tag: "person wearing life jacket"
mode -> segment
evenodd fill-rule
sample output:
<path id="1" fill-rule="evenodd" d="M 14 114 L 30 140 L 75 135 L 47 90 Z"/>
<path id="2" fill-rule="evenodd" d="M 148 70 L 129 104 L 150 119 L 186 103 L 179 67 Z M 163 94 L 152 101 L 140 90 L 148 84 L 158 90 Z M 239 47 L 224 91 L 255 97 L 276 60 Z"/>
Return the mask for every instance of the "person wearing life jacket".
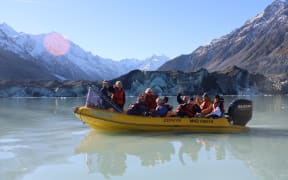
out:
<path id="1" fill-rule="evenodd" d="M 221 117 L 223 116 L 225 111 L 224 106 L 224 100 L 222 97 L 221 99 L 219 95 L 216 95 L 214 98 L 213 106 L 212 106 L 213 108 L 212 112 L 205 116 L 208 117 Z"/>
<path id="2" fill-rule="evenodd" d="M 120 82 L 122 81 L 116 81 L 115 85 L 113 87 L 113 93 L 111 99 L 112 97 L 112 102 L 114 102 L 123 112 L 123 110 L 125 103 L 125 94 L 122 83 Z"/>
<path id="3" fill-rule="evenodd" d="M 182 117 L 186 116 L 186 109 L 189 107 L 185 107 L 188 105 L 189 97 L 190 96 L 184 96 L 182 97 L 183 92 L 183 88 L 179 88 L 178 94 L 177 95 L 177 99 L 178 105 L 176 109 L 176 116 Z"/>
<path id="4" fill-rule="evenodd" d="M 204 116 L 205 116 L 213 111 L 213 105 L 207 93 L 204 93 L 202 97 L 203 97 L 203 100 L 200 106 L 201 110 L 201 115 Z"/>
<path id="5" fill-rule="evenodd" d="M 132 104 L 131 103 L 128 107 L 127 114 L 130 115 L 138 115 L 143 116 L 147 113 L 146 112 L 145 100 L 143 96 L 138 96 L 137 99 L 136 103 Z"/>
<path id="6" fill-rule="evenodd" d="M 181 104 L 179 104 L 176 110 L 176 116 L 182 117 L 187 116 L 189 117 L 193 117 L 197 114 L 195 113 L 200 113 L 201 111 L 200 107 L 195 103 L 193 98 L 190 98 L 188 102 Z"/>
<path id="7" fill-rule="evenodd" d="M 184 89 L 180 88 L 177 97 L 178 107 L 176 109 L 176 116 L 182 117 L 186 116 L 191 117 L 195 116 L 197 112 L 198 113 L 202 111 L 201 110 L 199 106 L 194 102 L 193 98 L 189 98 L 189 96 L 185 96 L 181 97 Z"/>
<path id="8" fill-rule="evenodd" d="M 183 104 L 188 102 L 189 100 L 189 96 L 184 96 L 182 97 L 183 92 L 183 88 L 180 87 L 178 91 L 177 98 L 177 99 L 178 104 Z"/>
<path id="9" fill-rule="evenodd" d="M 143 96 L 145 100 L 146 110 L 147 112 L 151 112 L 155 110 L 157 106 L 156 100 L 158 97 L 158 95 L 154 94 L 151 88 L 147 88 L 144 93 L 143 93 L 138 96 Z"/>

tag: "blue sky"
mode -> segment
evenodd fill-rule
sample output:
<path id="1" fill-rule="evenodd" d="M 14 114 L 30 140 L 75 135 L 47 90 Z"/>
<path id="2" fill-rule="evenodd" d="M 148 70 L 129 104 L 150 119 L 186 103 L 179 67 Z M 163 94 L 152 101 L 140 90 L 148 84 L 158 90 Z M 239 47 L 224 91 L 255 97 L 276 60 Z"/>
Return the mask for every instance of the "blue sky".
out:
<path id="1" fill-rule="evenodd" d="M 246 21 L 264 10 L 274 0 L 183 0 L 0 0 L 0 23 L 5 22 L 17 31 L 32 34 L 48 33 L 54 31 L 58 32 L 84 49 L 102 57 L 118 60 L 125 58 L 134 58 L 143 59 L 154 54 L 160 55 L 163 54 L 172 58 L 184 54 L 190 53 L 198 47 L 206 44 L 212 40 L 220 37 L 243 25 Z"/>

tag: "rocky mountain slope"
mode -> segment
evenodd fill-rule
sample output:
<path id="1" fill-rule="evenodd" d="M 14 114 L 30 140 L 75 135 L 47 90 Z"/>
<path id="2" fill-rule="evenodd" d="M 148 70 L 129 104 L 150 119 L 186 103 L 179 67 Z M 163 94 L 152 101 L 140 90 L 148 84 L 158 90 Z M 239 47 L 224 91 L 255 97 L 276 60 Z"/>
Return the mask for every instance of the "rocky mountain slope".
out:
<path id="1" fill-rule="evenodd" d="M 55 77 L 50 74 L 47 70 L 47 69 L 39 65 L 29 61 L 25 61 L 21 59 L 22 58 L 18 55 L 8 51 L 2 50 L 0 48 L 0 79 L 13 80 L 30 79 L 39 80 L 44 79 L 51 80 L 55 78 Z"/>
<path id="2" fill-rule="evenodd" d="M 229 34 L 213 41 L 207 45 L 198 48 L 190 54 L 177 57 L 169 61 L 158 69 L 162 71 L 173 70 L 178 70 L 188 72 L 196 71 L 202 68 L 204 68 L 211 72 L 215 71 L 224 70 L 235 65 L 244 69 L 246 69 L 250 72 L 260 73 L 265 75 L 268 77 L 275 77 L 282 80 L 287 79 L 288 65 L 288 1 L 275 0 L 272 4 L 268 6 L 265 10 L 246 22 L 243 26 L 235 30 Z"/>

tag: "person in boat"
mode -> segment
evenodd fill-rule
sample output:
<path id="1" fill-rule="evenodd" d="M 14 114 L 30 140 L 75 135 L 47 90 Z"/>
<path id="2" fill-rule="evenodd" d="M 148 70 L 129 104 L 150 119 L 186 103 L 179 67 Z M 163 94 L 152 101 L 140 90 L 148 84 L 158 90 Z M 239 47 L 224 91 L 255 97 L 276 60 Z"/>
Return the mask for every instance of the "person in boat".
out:
<path id="1" fill-rule="evenodd" d="M 147 112 L 151 112 L 155 110 L 157 106 L 156 100 L 158 97 L 158 95 L 154 94 L 151 88 L 147 88 L 144 93 L 143 93 L 138 96 L 143 96 L 145 100 L 146 110 Z"/>
<path id="2" fill-rule="evenodd" d="M 195 103 L 193 98 L 190 98 L 187 103 L 179 104 L 176 110 L 176 116 L 183 117 L 187 116 L 190 117 L 194 117 L 196 114 L 201 112 L 201 110 L 199 106 Z"/>
<path id="3" fill-rule="evenodd" d="M 218 95 L 217 94 L 214 98 L 213 106 L 211 107 L 213 107 L 213 111 L 204 117 L 213 117 L 218 118 L 223 116 L 225 111 L 224 106 L 224 99 L 222 98 Z"/>
<path id="4" fill-rule="evenodd" d="M 105 80 L 103 81 L 102 82 L 102 88 L 100 90 L 101 94 L 105 96 L 110 99 L 112 94 L 111 93 L 109 87 L 110 89 L 109 82 Z"/>
<path id="5" fill-rule="evenodd" d="M 163 98 L 162 100 L 159 96 L 156 100 L 157 106 L 155 110 L 151 112 L 152 117 L 153 116 L 157 116 L 164 117 L 166 116 L 168 112 L 168 108 L 167 107 L 164 103 Z"/>
<path id="6" fill-rule="evenodd" d="M 181 97 L 183 92 L 183 89 L 181 88 L 180 87 L 177 97 L 178 106 L 176 110 L 176 116 L 182 117 L 186 116 L 190 117 L 194 117 L 196 114 L 197 113 L 201 112 L 201 110 L 199 106 L 195 103 L 193 98 L 191 98 L 188 96 Z"/>
<path id="7" fill-rule="evenodd" d="M 177 99 L 178 105 L 176 109 L 176 116 L 181 117 L 187 116 L 186 115 L 186 109 L 189 108 L 185 106 L 187 105 L 189 100 L 189 96 L 184 96 L 182 97 L 183 92 L 183 88 L 179 88 L 178 94 L 177 95 Z"/>
<path id="8" fill-rule="evenodd" d="M 182 104 L 188 103 L 189 99 L 189 96 L 184 96 L 182 97 L 183 92 L 183 88 L 179 88 L 179 90 L 177 96 L 177 101 L 179 105 Z"/>
<path id="9" fill-rule="evenodd" d="M 172 111 L 173 110 L 173 106 L 168 103 L 169 99 L 166 95 L 163 99 L 164 105 L 167 107 L 168 111 Z"/>
<path id="10" fill-rule="evenodd" d="M 195 103 L 199 106 L 201 105 L 202 101 L 199 95 L 196 95 L 195 99 Z"/>
<path id="11" fill-rule="evenodd" d="M 225 112 L 224 103 L 224 98 L 220 97 L 219 95 L 215 95 L 214 100 L 213 106 L 213 110 L 217 108 L 215 107 L 219 107 L 222 114 L 222 116 Z"/>
<path id="12" fill-rule="evenodd" d="M 102 101 L 102 104 L 104 109 L 108 109 L 111 108 L 111 103 L 110 105 L 112 93 L 111 90 L 112 92 L 111 86 L 110 86 L 108 81 L 104 80 L 102 83 L 102 89 L 101 87 L 100 92 L 104 101 Z"/>
<path id="13" fill-rule="evenodd" d="M 136 103 L 132 104 L 131 103 L 128 107 L 127 114 L 130 115 L 145 115 L 146 113 L 146 109 L 144 96 L 138 96 L 137 99 Z"/>
<path id="14" fill-rule="evenodd" d="M 213 105 L 207 93 L 204 93 L 202 97 L 203 97 L 203 100 L 200 105 L 201 111 L 201 116 L 205 116 L 210 113 L 211 113 L 213 109 Z"/>
<path id="15" fill-rule="evenodd" d="M 112 102 L 116 104 L 122 111 L 123 113 L 124 108 L 123 110 L 125 103 L 125 92 L 123 88 L 123 86 L 121 82 L 122 81 L 116 81 L 114 87 L 113 85 L 113 89 L 112 93 L 113 91 L 111 98 L 112 98 Z"/>

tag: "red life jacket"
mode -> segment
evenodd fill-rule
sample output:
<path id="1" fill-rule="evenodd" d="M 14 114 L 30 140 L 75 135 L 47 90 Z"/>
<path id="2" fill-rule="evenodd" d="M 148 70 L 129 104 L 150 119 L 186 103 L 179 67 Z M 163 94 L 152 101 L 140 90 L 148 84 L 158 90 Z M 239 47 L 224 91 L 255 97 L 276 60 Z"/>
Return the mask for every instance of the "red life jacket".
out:
<path id="1" fill-rule="evenodd" d="M 138 96 L 140 97 L 144 97 L 145 101 L 146 110 L 149 112 L 154 111 L 157 106 L 156 100 L 158 96 L 154 94 L 150 94 L 150 95 L 143 93 Z"/>
<path id="2" fill-rule="evenodd" d="M 117 104 L 119 105 L 123 105 L 125 103 L 124 100 L 124 92 L 121 88 L 121 90 L 117 89 L 115 89 L 115 91 L 112 96 L 112 101 Z"/>
<path id="3" fill-rule="evenodd" d="M 183 113 L 189 117 L 192 117 L 197 113 L 193 111 L 193 106 L 195 105 L 188 103 L 186 104 L 179 104 L 176 110 L 176 113 Z"/>

